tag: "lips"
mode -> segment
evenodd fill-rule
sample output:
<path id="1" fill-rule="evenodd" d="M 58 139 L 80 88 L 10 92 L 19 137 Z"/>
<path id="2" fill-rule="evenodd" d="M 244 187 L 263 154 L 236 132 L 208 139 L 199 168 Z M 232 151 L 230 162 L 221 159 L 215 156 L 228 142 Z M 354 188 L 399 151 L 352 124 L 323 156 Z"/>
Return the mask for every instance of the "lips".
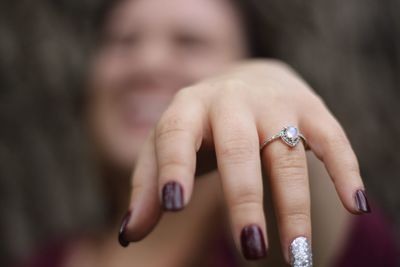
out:
<path id="1" fill-rule="evenodd" d="M 134 128 L 144 128 L 148 129 L 154 125 L 170 102 L 172 95 L 163 93 L 160 88 L 160 90 L 146 90 L 145 94 L 140 91 L 136 91 L 132 90 L 129 94 L 120 95 L 116 105 L 118 112 L 120 118 L 125 127 L 132 130 Z M 163 90 L 165 92 L 169 90 Z"/>
<path id="2" fill-rule="evenodd" d="M 128 128 L 131 132 L 134 128 L 148 128 L 153 127 L 163 112 L 168 106 L 173 96 L 179 89 L 188 84 L 188 81 L 179 75 L 150 77 L 149 74 L 137 75 L 131 75 L 119 83 L 115 85 L 113 92 L 113 107 L 117 112 L 119 118 L 124 126 Z"/>

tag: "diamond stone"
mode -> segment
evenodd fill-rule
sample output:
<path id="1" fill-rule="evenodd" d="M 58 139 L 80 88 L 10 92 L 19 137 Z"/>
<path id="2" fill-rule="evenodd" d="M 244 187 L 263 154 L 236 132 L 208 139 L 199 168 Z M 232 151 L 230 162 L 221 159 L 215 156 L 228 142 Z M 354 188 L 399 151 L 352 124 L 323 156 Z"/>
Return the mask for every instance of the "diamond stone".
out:
<path id="1" fill-rule="evenodd" d="M 287 126 L 286 133 L 288 138 L 293 139 L 297 138 L 298 136 L 298 129 L 296 127 L 290 126 L 288 128 Z"/>
<path id="2" fill-rule="evenodd" d="M 300 140 L 300 136 L 299 132 L 297 128 L 292 126 L 287 126 L 289 127 L 285 127 L 280 133 L 280 135 L 283 141 L 291 147 L 292 147 L 296 146 L 299 142 Z"/>

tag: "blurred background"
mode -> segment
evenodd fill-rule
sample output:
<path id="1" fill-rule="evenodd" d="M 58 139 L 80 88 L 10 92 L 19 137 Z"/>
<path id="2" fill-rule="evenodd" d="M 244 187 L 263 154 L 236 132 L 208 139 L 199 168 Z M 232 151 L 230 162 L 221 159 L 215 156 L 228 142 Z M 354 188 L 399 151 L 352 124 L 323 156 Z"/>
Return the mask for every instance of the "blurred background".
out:
<path id="1" fill-rule="evenodd" d="M 107 3 L 103 0 L 63 0 L 13 1 L 0 1 L 0 235 L 0 266 L 7 266 L 13 259 L 27 257 L 39 245 L 72 233 L 100 231 L 107 223 L 110 201 L 105 193 L 106 184 L 97 178 L 98 172 L 92 161 L 92 153 L 82 116 L 86 77 L 92 54 L 97 42 L 98 20 Z M 252 0 L 268 27 L 259 30 L 260 42 L 264 41 L 269 50 L 268 56 L 281 59 L 292 65 L 323 98 L 345 128 L 358 156 L 368 192 L 395 224 L 397 240 L 400 240 L 400 108 L 400 1 L 394 0 L 379 1 L 365 0 L 290 1 L 282 0 Z"/>

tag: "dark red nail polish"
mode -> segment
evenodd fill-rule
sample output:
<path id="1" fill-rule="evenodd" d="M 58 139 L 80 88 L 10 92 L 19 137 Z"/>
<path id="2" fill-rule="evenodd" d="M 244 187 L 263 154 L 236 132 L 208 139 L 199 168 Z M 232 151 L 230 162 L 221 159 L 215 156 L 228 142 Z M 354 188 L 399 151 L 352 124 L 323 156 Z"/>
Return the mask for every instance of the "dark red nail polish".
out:
<path id="1" fill-rule="evenodd" d="M 183 196 L 183 189 L 181 185 L 177 182 L 172 181 L 165 184 L 162 191 L 162 201 L 164 210 L 169 211 L 177 211 L 183 209 L 184 205 Z"/>
<path id="2" fill-rule="evenodd" d="M 130 242 L 126 240 L 125 235 L 125 229 L 128 223 L 131 216 L 131 211 L 128 211 L 123 218 L 121 225 L 119 230 L 118 239 L 119 242 L 122 247 L 126 247 L 128 246 Z"/>
<path id="3" fill-rule="evenodd" d="M 370 213 L 371 211 L 366 195 L 364 190 L 357 190 L 355 194 L 355 198 L 356 206 L 359 212 L 366 213 Z"/>
<path id="4" fill-rule="evenodd" d="M 250 260 L 254 260 L 262 258 L 266 256 L 267 254 L 266 247 L 263 234 L 261 230 L 257 225 L 253 224 L 252 225 L 248 225 L 244 227 L 241 233 L 241 245 L 243 254 L 246 259 Z"/>

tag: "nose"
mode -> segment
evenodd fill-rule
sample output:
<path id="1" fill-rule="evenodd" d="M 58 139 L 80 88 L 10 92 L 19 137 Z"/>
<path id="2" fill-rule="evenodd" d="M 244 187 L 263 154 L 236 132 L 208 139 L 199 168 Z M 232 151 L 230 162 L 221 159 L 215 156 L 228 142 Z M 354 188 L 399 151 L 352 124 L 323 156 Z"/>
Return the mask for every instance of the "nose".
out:
<path id="1" fill-rule="evenodd" d="M 152 77 L 161 77 L 167 74 L 174 66 L 173 58 L 172 54 L 168 45 L 165 41 L 159 40 L 155 40 L 151 41 L 149 40 L 141 45 L 140 49 L 138 49 L 132 63 L 134 64 L 137 71 L 142 75 L 149 75 Z"/>

